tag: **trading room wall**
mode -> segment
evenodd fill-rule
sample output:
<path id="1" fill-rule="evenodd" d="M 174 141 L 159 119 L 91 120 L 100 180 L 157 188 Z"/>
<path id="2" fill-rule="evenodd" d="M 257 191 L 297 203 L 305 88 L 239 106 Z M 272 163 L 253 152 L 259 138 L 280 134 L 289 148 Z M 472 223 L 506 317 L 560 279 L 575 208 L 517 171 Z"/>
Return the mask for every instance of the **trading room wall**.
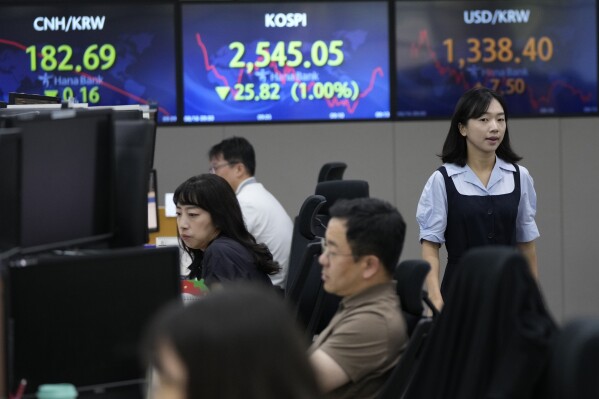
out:
<path id="1" fill-rule="evenodd" d="M 369 182 L 371 195 L 394 203 L 406 219 L 408 230 L 402 259 L 419 257 L 418 229 L 415 219 L 417 202 L 426 179 L 441 164 L 437 157 L 449 126 L 449 121 L 371 122 L 304 124 L 236 125 L 182 127 L 158 127 L 155 163 L 157 169 L 161 206 L 164 193 L 173 191 L 180 182 L 194 174 L 206 172 L 208 168 L 207 152 L 212 145 L 229 136 L 244 136 L 254 144 L 257 158 L 256 176 L 280 201 L 292 217 L 296 215 L 305 197 L 314 192 L 319 169 L 325 162 L 342 161 L 348 164 L 344 177 L 348 179 L 363 179 Z M 583 315 L 599 315 L 599 269 L 597 262 L 595 233 L 599 224 L 599 158 L 597 154 L 599 147 L 598 117 L 583 118 L 558 118 L 514 119 L 510 121 L 510 132 L 513 148 L 525 158 L 521 163 L 529 169 L 534 179 L 538 198 L 537 222 L 542 235 L 537 242 L 541 286 L 549 307 L 559 322 Z"/>

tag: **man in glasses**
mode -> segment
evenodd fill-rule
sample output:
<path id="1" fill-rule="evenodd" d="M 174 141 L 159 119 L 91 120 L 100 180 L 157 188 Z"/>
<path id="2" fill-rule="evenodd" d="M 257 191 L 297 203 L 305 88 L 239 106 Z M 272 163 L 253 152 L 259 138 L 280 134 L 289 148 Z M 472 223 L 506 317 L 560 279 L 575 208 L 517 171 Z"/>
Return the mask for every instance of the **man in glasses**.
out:
<path id="1" fill-rule="evenodd" d="M 350 200 L 339 200 L 330 209 L 331 216 L 323 243 L 323 251 L 319 259 L 322 266 L 322 278 L 325 291 L 342 297 L 339 308 L 329 324 L 317 337 L 310 349 L 310 357 L 322 389 L 330 398 L 377 398 L 390 372 L 397 362 L 408 338 L 406 327 L 392 277 L 403 247 L 406 225 L 398 210 L 388 203 L 374 198 L 359 198 Z"/>
<path id="2" fill-rule="evenodd" d="M 273 255 L 274 260 L 278 262 L 281 268 L 280 272 L 270 277 L 274 285 L 284 288 L 287 274 L 293 229 L 293 222 L 277 199 L 254 177 L 256 165 L 255 154 L 253 147 L 244 137 L 230 137 L 211 147 L 209 154 L 210 166 L 209 171 L 222 177 L 226 180 L 236 193 L 248 231 L 254 236 L 257 242 L 266 244 Z"/>

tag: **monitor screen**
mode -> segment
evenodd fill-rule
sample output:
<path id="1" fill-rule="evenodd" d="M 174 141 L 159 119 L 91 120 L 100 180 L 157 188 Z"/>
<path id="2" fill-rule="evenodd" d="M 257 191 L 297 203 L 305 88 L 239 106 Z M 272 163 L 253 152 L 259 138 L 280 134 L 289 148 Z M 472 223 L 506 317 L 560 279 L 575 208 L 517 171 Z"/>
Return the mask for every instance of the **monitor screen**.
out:
<path id="1" fill-rule="evenodd" d="M 61 102 L 59 98 L 54 96 L 54 97 L 36 94 L 19 93 L 11 92 L 9 95 L 9 100 L 8 104 L 14 105 L 37 104 L 60 104 Z"/>
<path id="2" fill-rule="evenodd" d="M 114 210 L 115 176 L 112 114 L 110 110 L 87 111 L 61 110 L 37 115 L 32 118 L 12 118 L 7 123 L 21 129 L 21 148 L 20 227 L 18 242 L 22 253 L 40 252 L 56 248 L 75 247 L 106 240 L 112 237 L 114 226 Z"/>
<path id="3" fill-rule="evenodd" d="M 179 254 L 177 246 L 157 248 L 134 248 L 103 251 L 95 254 L 34 257 L 13 260 L 13 266 L 8 266 L 6 315 L 8 360 L 8 389 L 12 394 L 22 377 L 28 381 L 26 394 L 34 394 L 40 383 L 72 383 L 81 391 L 97 390 L 115 385 L 137 384 L 145 377 L 140 356 L 140 341 L 148 322 L 158 309 L 168 302 L 180 299 Z"/>
<path id="4" fill-rule="evenodd" d="M 175 35 L 174 5 L 154 3 L 105 3 L 101 4 L 55 3 L 51 5 L 20 5 L 2 6 L 0 17 L 0 100 L 7 101 L 10 91 L 57 97 L 64 101 L 74 97 L 78 102 L 99 105 L 156 104 L 160 123 L 176 122 L 177 118 Z"/>
<path id="5" fill-rule="evenodd" d="M 597 45 L 596 8 L 594 0 L 578 0 L 570 2 L 449 1 L 395 1 L 396 55 L 396 115 L 400 118 L 428 118 L 451 117 L 458 99 L 467 89 L 479 85 L 494 89 L 504 95 L 510 115 L 524 117 L 548 115 L 553 116 L 596 114 L 598 110 L 597 95 Z"/>
<path id="6" fill-rule="evenodd" d="M 235 122 L 359 120 L 390 119 L 389 40 L 388 3 L 377 1 L 351 2 L 191 3 L 182 4 L 183 95 L 185 123 L 212 123 Z"/>
<path id="7" fill-rule="evenodd" d="M 0 128 L 0 227 L 0 254 L 19 247 L 19 221 L 18 210 L 20 206 L 21 158 L 21 138 L 20 129 L 14 129 Z"/>
<path id="8" fill-rule="evenodd" d="M 114 238 L 111 242 L 112 247 L 121 247 L 143 245 L 149 241 L 148 232 L 148 215 L 146 207 L 149 185 L 148 177 L 151 171 L 156 129 L 155 122 L 148 119 L 140 119 L 136 120 L 116 120 L 114 124 L 116 169 L 116 215 L 115 219 L 116 229 Z"/>

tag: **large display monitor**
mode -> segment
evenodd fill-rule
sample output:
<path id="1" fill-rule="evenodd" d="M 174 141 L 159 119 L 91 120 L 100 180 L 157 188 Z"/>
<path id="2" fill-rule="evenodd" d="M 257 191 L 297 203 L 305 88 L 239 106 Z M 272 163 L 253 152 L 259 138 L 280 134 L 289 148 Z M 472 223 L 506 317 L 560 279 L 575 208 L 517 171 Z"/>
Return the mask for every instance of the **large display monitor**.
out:
<path id="1" fill-rule="evenodd" d="M 388 2 L 382 1 L 344 2 L 196 3 L 183 3 L 181 12 L 183 63 L 183 123 L 208 123 L 286 121 L 318 121 L 348 119 L 359 120 L 390 119 L 390 91 Z"/>
<path id="2" fill-rule="evenodd" d="M 115 208 L 115 168 L 112 110 L 59 110 L 47 113 L 31 114 L 9 118 L 4 122 L 9 126 L 20 128 L 21 140 L 21 153 L 20 202 L 11 211 L 18 215 L 18 246 L 23 254 L 47 251 L 53 249 L 85 246 L 107 241 L 113 236 Z M 13 173 L 8 169 L 2 169 L 0 173 Z"/>
<path id="3" fill-rule="evenodd" d="M 0 128 L 0 239 L 0 257 L 4 254 L 11 250 L 15 250 L 19 245 L 19 213 L 14 211 L 19 209 L 21 198 L 20 192 L 21 180 L 21 138 L 20 129 L 14 129 Z"/>
<path id="4" fill-rule="evenodd" d="M 141 339 L 149 321 L 160 307 L 171 301 L 180 300 L 179 253 L 177 246 L 157 248 L 134 248 L 105 251 L 93 254 L 32 257 L 12 260 L 6 274 L 6 310 L 7 364 L 3 369 L 7 374 L 8 392 L 13 393 L 21 379 L 27 379 L 26 397 L 33 397 L 40 383 L 73 383 L 79 391 L 79 397 L 92 397 L 95 392 L 107 398 L 133 397 L 141 399 L 145 373 L 140 355 Z M 133 396 L 119 396 L 117 391 L 131 385 Z M 7 392 L 2 392 L 0 396 L 7 397 Z"/>
<path id="5" fill-rule="evenodd" d="M 444 118 L 452 115 L 458 97 L 469 88 L 479 85 L 495 89 L 504 95 L 511 116 L 556 116 L 596 114 L 598 110 L 597 93 L 597 12 L 594 0 L 552 1 L 530 1 L 521 2 L 495 1 L 395 1 L 396 77 L 396 116 L 400 118 Z"/>
<path id="6" fill-rule="evenodd" d="M 157 104 L 159 114 L 158 123 L 177 122 L 177 104 L 175 24 L 174 4 L 150 2 L 96 3 L 53 2 L 52 4 L 2 5 L 0 15 L 0 99 L 7 102 L 10 91 L 56 97 L 64 100 L 74 97 L 77 101 L 94 105 Z"/>
<path id="7" fill-rule="evenodd" d="M 122 247 L 143 245 L 149 241 L 148 230 L 148 220 L 147 203 L 149 187 L 148 177 L 151 173 L 154 148 L 156 127 L 154 121 L 147 119 L 140 119 L 136 120 L 115 120 L 114 125 L 116 168 L 115 234 L 111 243 L 112 247 Z"/>

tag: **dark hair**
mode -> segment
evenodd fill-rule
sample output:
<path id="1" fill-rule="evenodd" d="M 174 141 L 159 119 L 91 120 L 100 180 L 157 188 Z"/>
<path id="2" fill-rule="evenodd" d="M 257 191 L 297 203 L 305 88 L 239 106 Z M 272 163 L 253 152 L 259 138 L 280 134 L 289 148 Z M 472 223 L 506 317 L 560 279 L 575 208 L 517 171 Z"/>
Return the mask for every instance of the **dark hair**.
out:
<path id="1" fill-rule="evenodd" d="M 146 352 L 149 361 L 158 371 L 162 370 L 159 354 L 160 347 L 171 346 L 187 369 L 187 399 L 208 398 L 235 399 L 239 398 L 256 399 L 310 399 L 319 397 L 318 388 L 313 370 L 309 362 L 306 343 L 299 331 L 295 321 L 282 299 L 272 292 L 251 283 L 238 282 L 211 293 L 197 302 L 184 306 L 179 303 L 163 309 L 154 320 L 146 336 Z"/>
<path id="2" fill-rule="evenodd" d="M 557 327 L 546 307 L 539 286 L 532 275 L 529 264 L 523 254 L 517 248 L 501 245 L 490 245 L 472 248 L 460 259 L 458 267 L 449 287 L 444 306 L 427 338 L 426 345 L 420 356 L 420 362 L 404 397 L 412 398 L 538 398 L 555 396 L 541 394 L 540 384 L 546 371 Z M 431 376 L 435 376 L 436 384 L 431 384 Z"/>
<path id="3" fill-rule="evenodd" d="M 175 205 L 187 205 L 196 206 L 208 212 L 215 227 L 219 230 L 221 235 L 231 238 L 250 250 L 253 255 L 257 269 L 271 275 L 277 273 L 280 269 L 279 265 L 274 261 L 271 253 L 265 244 L 258 244 L 253 236 L 248 231 L 244 222 L 240 206 L 234 191 L 224 178 L 213 174 L 202 174 L 190 178 L 184 182 L 175 190 L 173 198 Z M 193 260 L 202 255 L 198 251 L 187 247 L 181 239 L 180 244 Z"/>
<path id="4" fill-rule="evenodd" d="M 221 154 L 226 161 L 230 163 L 242 163 L 246 168 L 248 172 L 252 177 L 255 173 L 256 164 L 255 157 L 255 153 L 253 147 L 249 142 L 249 141 L 242 137 L 233 137 L 225 139 L 211 148 L 208 155 L 210 159 L 216 157 Z"/>
<path id="5" fill-rule="evenodd" d="M 511 149 L 508 128 L 507 124 L 508 120 L 508 111 L 504 100 L 502 96 L 493 90 L 483 87 L 475 87 L 465 92 L 458 101 L 452 118 L 450 128 L 444 143 L 441 156 L 439 155 L 444 163 L 453 163 L 461 166 L 465 166 L 467 161 L 467 148 L 466 139 L 460 133 L 459 124 L 466 125 L 469 119 L 474 119 L 479 117 L 487 111 L 493 99 L 497 100 L 503 108 L 505 116 L 506 126 L 503 140 L 496 150 L 496 155 L 505 161 L 510 163 L 514 163 L 523 159 Z"/>
<path id="6" fill-rule="evenodd" d="M 346 223 L 346 237 L 355 259 L 367 255 L 375 255 L 381 260 L 388 272 L 392 274 L 399 260 L 403 248 L 406 226 L 402 216 L 396 208 L 383 200 L 372 198 L 357 198 L 355 199 L 340 199 L 331 207 L 329 212 L 331 217 L 344 219 Z"/>

